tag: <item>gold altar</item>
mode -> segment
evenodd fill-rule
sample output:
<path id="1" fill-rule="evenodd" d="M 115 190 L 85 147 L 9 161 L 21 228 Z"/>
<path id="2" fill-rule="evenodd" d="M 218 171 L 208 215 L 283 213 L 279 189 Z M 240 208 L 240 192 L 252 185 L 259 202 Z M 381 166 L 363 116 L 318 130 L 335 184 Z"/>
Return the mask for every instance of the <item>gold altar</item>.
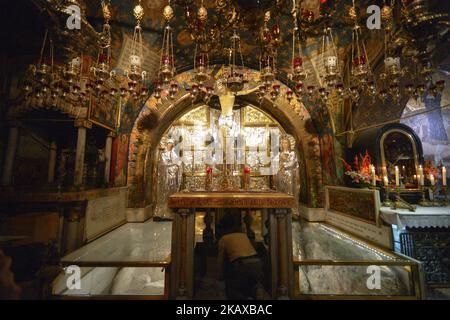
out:
<path id="1" fill-rule="evenodd" d="M 212 220 L 211 214 L 217 212 L 215 209 L 223 209 L 239 208 L 243 210 L 258 209 L 264 210 L 266 214 L 268 229 L 270 262 L 272 272 L 271 281 L 273 298 L 286 299 L 292 296 L 293 271 L 290 267 L 292 263 L 292 224 L 291 209 L 295 203 L 294 196 L 277 192 L 180 192 L 169 196 L 169 207 L 176 211 L 172 227 L 172 247 L 171 294 L 173 298 L 184 299 L 193 297 L 194 277 L 195 217 L 196 209 L 206 210 L 205 223 L 207 231 L 212 232 L 209 225 Z"/>

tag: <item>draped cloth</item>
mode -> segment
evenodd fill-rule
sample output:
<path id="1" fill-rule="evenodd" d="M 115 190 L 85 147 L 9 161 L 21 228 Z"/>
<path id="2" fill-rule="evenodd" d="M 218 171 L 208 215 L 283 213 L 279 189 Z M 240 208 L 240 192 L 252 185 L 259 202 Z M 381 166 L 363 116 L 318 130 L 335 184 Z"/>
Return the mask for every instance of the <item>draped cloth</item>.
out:
<path id="1" fill-rule="evenodd" d="M 164 219 L 172 219 L 173 215 L 172 211 L 168 206 L 169 196 L 179 191 L 181 186 L 182 178 L 182 164 L 181 160 L 173 150 L 167 150 L 167 149 L 160 153 L 158 162 L 157 175 L 157 181 L 156 206 L 154 216 Z"/>

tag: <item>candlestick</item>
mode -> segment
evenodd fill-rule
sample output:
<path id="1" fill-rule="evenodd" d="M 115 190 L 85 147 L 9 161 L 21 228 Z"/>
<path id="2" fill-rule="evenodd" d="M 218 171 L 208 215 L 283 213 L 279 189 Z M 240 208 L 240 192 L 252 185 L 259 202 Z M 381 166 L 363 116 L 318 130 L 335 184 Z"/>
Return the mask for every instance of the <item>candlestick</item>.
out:
<path id="1" fill-rule="evenodd" d="M 391 207 L 393 204 L 390 199 L 389 193 L 390 195 L 390 189 L 387 183 L 385 182 L 385 187 L 384 185 L 385 193 L 384 200 L 382 204 L 382 206 L 389 207 Z M 383 178 L 387 178 L 386 176 Z M 386 181 L 386 179 L 384 180 Z"/>
<path id="2" fill-rule="evenodd" d="M 444 166 L 442 166 L 442 184 L 443 186 L 447 186 L 447 182 L 446 167 Z"/>
<path id="3" fill-rule="evenodd" d="M 423 169 L 422 165 L 419 165 L 419 170 L 418 170 L 420 182 L 420 186 L 424 186 L 424 178 Z"/>
<path id="4" fill-rule="evenodd" d="M 435 182 L 434 175 L 430 174 L 430 182 L 431 186 L 435 186 Z"/>
<path id="5" fill-rule="evenodd" d="M 399 171 L 399 170 L 398 166 L 395 166 L 395 182 L 396 186 L 400 186 Z"/>
<path id="6" fill-rule="evenodd" d="M 372 164 L 371 166 L 371 170 L 372 180 L 372 185 L 375 186 L 376 186 L 376 181 L 375 168 Z"/>
<path id="7" fill-rule="evenodd" d="M 447 186 L 443 185 L 441 189 L 441 193 L 443 197 L 443 199 L 441 203 L 442 203 L 442 206 L 448 206 L 447 193 Z"/>
<path id="8" fill-rule="evenodd" d="M 420 189 L 421 189 L 422 198 L 421 199 L 418 203 L 420 206 L 428 207 L 432 206 L 432 203 L 428 200 L 426 198 L 425 193 L 426 187 L 422 185 Z"/>
<path id="9" fill-rule="evenodd" d="M 388 186 L 389 182 L 388 177 L 385 175 L 383 178 L 384 186 Z"/>

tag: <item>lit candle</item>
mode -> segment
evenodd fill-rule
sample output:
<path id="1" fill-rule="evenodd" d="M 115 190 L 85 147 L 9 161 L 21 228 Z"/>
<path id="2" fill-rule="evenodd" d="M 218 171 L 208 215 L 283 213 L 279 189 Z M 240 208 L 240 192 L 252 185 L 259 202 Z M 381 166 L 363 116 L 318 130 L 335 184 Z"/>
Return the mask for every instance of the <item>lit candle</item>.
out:
<path id="1" fill-rule="evenodd" d="M 430 183 L 432 187 L 433 185 L 434 187 L 435 183 L 434 175 L 430 174 Z"/>
<path id="2" fill-rule="evenodd" d="M 395 166 L 395 182 L 396 186 L 400 186 L 400 183 L 399 170 L 398 166 Z"/>
<path id="3" fill-rule="evenodd" d="M 387 186 L 388 186 L 389 182 L 388 178 L 386 175 L 383 177 L 384 185 Z"/>
<path id="4" fill-rule="evenodd" d="M 371 169 L 372 183 L 373 186 L 376 186 L 376 181 L 375 168 L 372 164 L 371 166 Z"/>
<path id="5" fill-rule="evenodd" d="M 386 166 L 383 166 L 382 169 L 382 174 L 383 176 L 387 176 L 387 170 Z"/>
<path id="6" fill-rule="evenodd" d="M 420 182 L 420 186 L 424 186 L 424 178 L 423 169 L 422 165 L 419 165 L 419 169 L 418 170 Z"/>
<path id="7" fill-rule="evenodd" d="M 443 186 L 447 186 L 447 182 L 446 167 L 444 166 L 442 166 L 442 184 Z"/>

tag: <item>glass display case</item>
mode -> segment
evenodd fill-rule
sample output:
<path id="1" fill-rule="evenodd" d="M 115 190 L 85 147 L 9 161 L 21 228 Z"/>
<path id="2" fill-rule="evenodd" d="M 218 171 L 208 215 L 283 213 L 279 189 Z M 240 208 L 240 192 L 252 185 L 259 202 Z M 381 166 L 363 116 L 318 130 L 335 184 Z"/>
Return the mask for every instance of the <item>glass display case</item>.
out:
<path id="1" fill-rule="evenodd" d="M 423 292 L 423 282 L 420 262 L 401 255 L 386 251 L 360 240 L 324 223 L 311 223 L 303 221 L 293 223 L 293 234 L 294 293 L 296 298 L 322 298 L 326 297 L 345 298 L 383 299 L 388 297 L 392 299 L 421 299 Z"/>
<path id="2" fill-rule="evenodd" d="M 364 154 L 368 152 L 375 167 L 376 173 L 380 178 L 379 182 L 380 186 L 384 183 L 384 177 L 387 176 L 390 186 L 395 186 L 395 167 L 398 167 L 400 188 L 399 189 L 404 199 L 411 203 L 417 203 L 420 198 L 420 192 L 417 178 L 419 165 L 423 165 L 423 152 L 421 140 L 416 134 L 413 129 L 403 124 L 389 124 L 382 127 L 370 128 L 359 132 L 354 141 L 350 153 L 347 158 L 352 163 L 352 157 L 356 154 Z"/>
<path id="3" fill-rule="evenodd" d="M 109 298 L 156 299 L 167 299 L 169 290 L 169 274 L 171 259 L 171 239 L 172 227 L 171 222 L 157 222 L 149 221 L 145 223 L 128 223 L 99 238 L 62 258 L 61 262 L 65 271 L 53 282 L 53 295 L 57 298 L 69 299 L 98 298 L 105 299 Z M 79 283 L 76 282 L 79 274 Z"/>

